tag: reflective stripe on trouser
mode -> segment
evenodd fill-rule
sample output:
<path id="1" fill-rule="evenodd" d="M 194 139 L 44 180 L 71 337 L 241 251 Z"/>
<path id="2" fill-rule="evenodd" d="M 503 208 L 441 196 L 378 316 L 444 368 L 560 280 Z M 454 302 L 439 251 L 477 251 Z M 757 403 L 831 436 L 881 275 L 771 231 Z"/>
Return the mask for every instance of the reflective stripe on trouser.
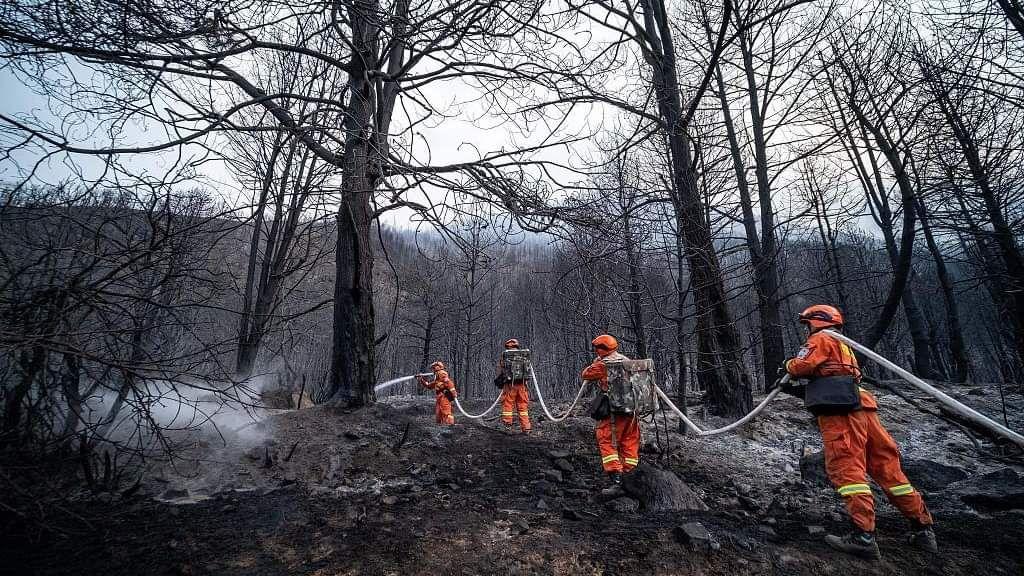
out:
<path id="1" fill-rule="evenodd" d="M 454 424 L 454 417 L 452 409 L 452 404 L 442 395 L 438 395 L 436 399 L 435 408 L 435 412 L 436 422 L 443 425 L 449 425 Z"/>
<path id="2" fill-rule="evenodd" d="M 595 433 L 602 460 L 603 469 L 607 473 L 612 473 L 632 470 L 639 464 L 640 431 L 639 424 L 633 416 L 617 415 L 612 417 L 598 421 L 595 429 Z"/>
<path id="3" fill-rule="evenodd" d="M 913 489 L 901 468 L 898 446 L 879 421 L 876 410 L 864 409 L 845 415 L 819 416 L 818 421 L 821 429 L 825 451 L 826 470 L 830 479 L 845 502 L 848 511 L 853 521 L 861 530 L 872 532 L 875 528 L 874 498 L 867 480 L 869 476 L 886 489 L 887 498 L 907 517 L 924 524 L 932 524 L 932 518 L 919 493 Z"/>
<path id="4" fill-rule="evenodd" d="M 526 431 L 531 429 L 531 423 L 529 417 L 528 407 L 529 403 L 529 395 L 525 382 L 518 382 L 504 387 L 502 394 L 502 403 L 501 422 L 507 426 L 511 426 L 513 422 L 513 417 L 518 414 L 520 426 L 522 430 Z"/>

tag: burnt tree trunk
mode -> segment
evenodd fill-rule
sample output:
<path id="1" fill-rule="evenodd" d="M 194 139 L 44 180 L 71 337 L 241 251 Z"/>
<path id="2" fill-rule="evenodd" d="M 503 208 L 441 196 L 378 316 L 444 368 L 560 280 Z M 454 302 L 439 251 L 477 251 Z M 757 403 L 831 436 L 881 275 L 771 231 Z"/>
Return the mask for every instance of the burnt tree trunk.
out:
<path id="1" fill-rule="evenodd" d="M 659 0 L 641 0 L 647 32 L 659 41 L 658 52 L 644 51 L 645 57 L 651 66 L 654 89 L 657 98 L 659 115 L 664 124 L 670 155 L 673 206 L 683 240 L 695 297 L 698 325 L 697 335 L 701 374 L 707 389 L 706 404 L 711 413 L 728 416 L 741 416 L 749 412 L 753 404 L 751 385 L 742 362 L 742 344 L 728 306 L 721 266 L 713 242 L 710 226 L 704 216 L 704 204 L 698 188 L 690 139 L 687 133 L 676 67 L 676 59 L 669 21 L 664 3 Z"/>
<path id="2" fill-rule="evenodd" d="M 342 197 L 337 216 L 336 276 L 334 294 L 334 323 L 329 397 L 356 408 L 374 402 L 375 352 L 375 333 L 372 278 L 373 268 L 373 252 L 371 240 L 372 211 L 371 197 L 381 176 L 376 137 L 372 134 L 376 114 L 374 88 L 368 73 L 378 68 L 379 39 L 378 35 L 380 7 L 376 0 L 357 0 L 350 5 L 348 12 L 352 29 L 352 55 L 349 62 L 348 81 L 349 105 L 344 118 L 345 142 L 342 164 Z"/>
<path id="3" fill-rule="evenodd" d="M 929 250 L 935 263 L 936 271 L 946 310 L 946 322 L 949 341 L 949 350 L 951 362 L 950 377 L 956 382 L 965 382 L 969 376 L 970 368 L 970 362 L 967 353 L 960 318 L 959 306 L 953 288 L 953 284 L 946 265 L 945 260 L 932 232 L 926 208 L 922 200 L 918 199 L 919 220 Z"/>
<path id="4" fill-rule="evenodd" d="M 763 373 L 766 379 L 774 374 L 774 368 L 781 365 L 785 355 L 777 294 L 779 287 L 776 259 L 777 249 L 774 231 L 774 212 L 771 200 L 771 189 L 767 171 L 767 150 L 757 88 L 753 75 L 753 57 L 745 40 L 741 40 L 753 129 L 758 197 L 760 206 L 761 230 L 757 229 L 751 194 L 742 155 L 742 151 L 733 122 L 723 78 L 717 66 L 715 75 L 721 107 L 723 112 L 733 165 L 737 180 L 747 246 L 753 272 L 755 290 L 758 300 Z"/>
<path id="5" fill-rule="evenodd" d="M 973 181 L 979 192 L 992 228 L 991 235 L 997 246 L 1007 284 L 1004 288 L 1008 296 L 1005 301 L 1009 304 L 1010 322 L 1013 329 L 1016 352 L 1019 359 L 1024 360 L 1024 257 L 1018 244 L 1013 230 L 1008 222 L 1001 203 L 991 185 L 988 171 L 983 160 L 974 136 L 946 91 L 941 89 L 935 90 L 941 109 L 967 163 Z"/>

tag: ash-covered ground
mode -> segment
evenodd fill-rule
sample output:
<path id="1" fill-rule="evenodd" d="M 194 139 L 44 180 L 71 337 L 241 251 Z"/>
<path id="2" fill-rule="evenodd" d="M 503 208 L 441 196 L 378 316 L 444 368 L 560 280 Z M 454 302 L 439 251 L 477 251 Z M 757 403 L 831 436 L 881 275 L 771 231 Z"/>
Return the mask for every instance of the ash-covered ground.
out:
<path id="1" fill-rule="evenodd" d="M 1024 574 L 1024 467 L 979 436 L 981 449 L 962 428 L 922 412 L 885 389 L 878 391 L 882 419 L 901 445 L 909 475 L 935 513 L 941 553 L 933 559 L 906 545 L 903 518 L 877 494 L 882 562 L 865 561 L 831 552 L 822 542 L 823 532 L 844 532 L 849 526 L 839 498 L 825 480 L 816 454 L 822 447 L 815 424 L 796 399 L 783 397 L 740 434 L 697 439 L 679 434 L 676 418 L 660 414 L 645 425 L 643 458 L 648 482 L 670 481 L 676 501 L 651 498 L 643 481 L 627 482 L 631 496 L 603 502 L 596 493 L 604 485 L 590 419 L 579 415 L 560 423 L 545 421 L 536 407 L 534 435 L 506 434 L 494 420 L 472 421 L 458 415 L 456 427 L 435 426 L 430 397 L 391 397 L 364 411 L 321 407 L 279 413 L 236 433 L 193 439 L 187 459 L 152 466 L 141 489 L 127 498 L 105 495 L 80 497 L 64 515 L 54 510 L 53 522 L 62 528 L 40 540 L 6 536 L 1 570 L 21 574 L 316 574 L 843 574 Z M 947 387 L 956 398 L 1001 419 L 1000 394 L 992 387 Z M 1018 392 L 1006 392 L 1008 425 L 1024 429 L 1024 400 Z M 467 410 L 484 410 L 490 401 L 466 403 Z M 936 404 L 913 395 L 923 407 L 937 412 Z M 71 516 L 89 520 L 89 528 Z"/>

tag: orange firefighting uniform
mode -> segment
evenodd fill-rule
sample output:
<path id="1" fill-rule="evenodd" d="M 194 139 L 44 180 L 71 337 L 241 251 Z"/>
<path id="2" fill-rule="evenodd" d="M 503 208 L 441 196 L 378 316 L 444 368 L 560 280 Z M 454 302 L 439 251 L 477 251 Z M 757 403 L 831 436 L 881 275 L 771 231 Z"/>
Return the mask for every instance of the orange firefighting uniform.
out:
<path id="1" fill-rule="evenodd" d="M 421 385 L 435 392 L 436 396 L 435 407 L 436 422 L 444 425 L 450 425 L 454 424 L 454 417 L 452 409 L 452 404 L 443 393 L 448 389 L 453 396 L 457 396 L 457 392 L 454 381 L 450 378 L 448 372 L 442 369 L 434 371 L 435 377 L 432 382 L 428 382 L 424 379 L 420 378 Z"/>
<path id="2" fill-rule="evenodd" d="M 827 474 L 841 496 L 854 523 L 864 532 L 873 532 L 875 528 L 874 498 L 867 480 L 868 474 L 882 487 L 889 501 L 907 517 L 925 525 L 931 525 L 933 520 L 921 496 L 912 486 L 901 468 L 899 448 L 880 421 L 877 414 L 878 406 L 876 398 L 864 389 L 860 389 L 861 409 L 842 415 L 827 415 L 817 416 L 823 440 Z M 854 375 L 859 385 L 861 373 L 855 356 L 846 344 L 821 332 L 813 332 L 796 357 L 787 361 L 786 369 L 791 376 L 802 378 L 842 375 Z"/>
<path id="3" fill-rule="evenodd" d="M 501 421 L 505 426 L 512 427 L 514 416 L 518 415 L 521 430 L 528 433 L 531 429 L 531 423 L 529 415 L 529 395 L 526 380 L 518 380 L 503 386 L 502 393 L 502 404 Z M 497 367 L 497 376 L 501 375 L 504 370 L 503 358 L 500 358 Z"/>
<path id="4" fill-rule="evenodd" d="M 639 464 L 640 433 L 639 424 L 635 416 L 630 414 L 612 414 L 610 417 L 597 422 L 595 432 L 604 470 L 607 474 L 629 472 Z M 603 361 L 629 360 L 627 357 L 617 352 L 612 351 L 600 356 L 582 371 L 582 379 L 589 381 L 596 381 L 601 390 L 608 391 L 607 370 Z"/>

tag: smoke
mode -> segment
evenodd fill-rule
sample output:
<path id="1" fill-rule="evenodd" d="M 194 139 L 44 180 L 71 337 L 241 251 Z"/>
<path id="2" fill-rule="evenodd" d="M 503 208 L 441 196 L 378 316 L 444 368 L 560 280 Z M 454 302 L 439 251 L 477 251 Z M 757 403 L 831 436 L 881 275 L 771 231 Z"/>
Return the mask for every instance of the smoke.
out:
<path id="1" fill-rule="evenodd" d="M 95 395 L 85 402 L 81 428 L 100 431 L 104 440 L 117 444 L 145 445 L 156 439 L 182 440 L 186 439 L 249 445 L 265 440 L 268 436 L 267 418 L 283 410 L 264 407 L 261 395 L 276 379 L 274 374 L 264 374 L 239 383 L 230 382 L 149 380 L 140 381 L 129 394 L 112 422 L 103 426 L 117 400 L 117 391 L 109 389 Z"/>

